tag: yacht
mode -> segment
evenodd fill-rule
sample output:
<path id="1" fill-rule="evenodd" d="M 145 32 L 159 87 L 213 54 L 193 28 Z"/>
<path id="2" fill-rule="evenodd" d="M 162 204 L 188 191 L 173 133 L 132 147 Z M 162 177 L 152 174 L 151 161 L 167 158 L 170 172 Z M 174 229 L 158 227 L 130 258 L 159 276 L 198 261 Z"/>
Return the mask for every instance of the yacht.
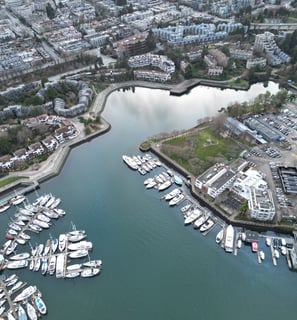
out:
<path id="1" fill-rule="evenodd" d="M 26 252 L 18 254 L 15 255 L 10 257 L 11 260 L 22 260 L 26 259 L 30 257 L 30 253 Z"/>
<path id="2" fill-rule="evenodd" d="M 172 191 L 165 195 L 165 200 L 169 200 L 173 199 L 173 198 L 181 193 L 181 190 L 178 188 L 173 189 Z"/>
<path id="3" fill-rule="evenodd" d="M 81 270 L 82 264 L 72 264 L 74 265 L 70 265 L 66 267 L 66 270 L 70 272 L 79 271 Z"/>
<path id="4" fill-rule="evenodd" d="M 68 241 L 71 242 L 77 242 L 83 240 L 85 238 L 86 238 L 87 235 L 83 233 L 79 233 L 75 235 L 69 235 L 68 237 Z"/>
<path id="5" fill-rule="evenodd" d="M 88 255 L 88 250 L 86 249 L 81 249 L 79 250 L 70 252 L 69 255 L 70 258 L 79 258 L 84 257 Z"/>
<path id="6" fill-rule="evenodd" d="M 32 222 L 33 224 L 38 226 L 44 229 L 48 229 L 50 227 L 49 223 L 42 221 L 38 219 L 33 219 Z"/>
<path id="7" fill-rule="evenodd" d="M 102 260 L 90 260 L 90 261 L 83 263 L 83 266 L 89 267 L 93 267 L 97 268 L 102 266 Z"/>
<path id="8" fill-rule="evenodd" d="M 218 244 L 222 241 L 224 234 L 224 229 L 222 228 L 218 233 L 216 236 L 216 243 L 218 243 Z"/>
<path id="9" fill-rule="evenodd" d="M 60 217 L 58 213 L 50 209 L 51 210 L 45 210 L 43 211 L 43 215 L 44 215 L 51 219 L 58 219 Z"/>
<path id="10" fill-rule="evenodd" d="M 126 155 L 123 155 L 122 158 L 123 160 L 128 166 L 129 167 L 134 170 L 137 170 L 138 169 L 138 165 L 133 158 L 130 157 Z"/>
<path id="11" fill-rule="evenodd" d="M 192 204 L 190 203 L 186 205 L 185 205 L 181 208 L 181 212 L 184 214 L 185 213 L 191 208 Z"/>
<path id="12" fill-rule="evenodd" d="M 66 214 L 65 210 L 64 210 L 60 208 L 56 208 L 55 207 L 54 212 L 56 212 L 60 217 L 65 215 Z"/>
<path id="13" fill-rule="evenodd" d="M 194 222 L 196 220 L 202 215 L 202 211 L 200 209 L 196 208 L 193 208 L 195 209 L 191 210 L 190 214 L 185 218 L 184 223 L 186 225 L 190 224 Z"/>
<path id="14" fill-rule="evenodd" d="M 39 312 L 43 315 L 45 315 L 47 313 L 47 309 L 45 304 L 41 297 L 40 296 L 35 296 L 34 301 L 34 302 Z"/>
<path id="15" fill-rule="evenodd" d="M 224 247 L 225 245 L 225 251 L 228 252 L 233 252 L 234 238 L 234 229 L 232 225 L 228 225 L 228 227 L 226 229 L 226 233 L 225 242 Z"/>
<path id="16" fill-rule="evenodd" d="M 194 229 L 200 229 L 200 228 L 206 221 L 209 217 L 208 215 L 202 214 L 194 223 L 193 225 Z"/>
<path id="17" fill-rule="evenodd" d="M 215 222 L 211 219 L 210 218 L 200 227 L 200 231 L 203 232 L 207 231 L 214 226 Z"/>
<path id="18" fill-rule="evenodd" d="M 9 269 L 15 269 L 24 268 L 28 266 L 28 261 L 26 260 L 18 260 L 14 261 L 8 261 L 6 265 L 6 268 Z"/>
<path id="19" fill-rule="evenodd" d="M 90 250 L 91 250 L 93 245 L 92 242 L 88 241 L 80 241 L 78 242 L 69 244 L 67 248 L 72 251 L 85 249 Z"/>
<path id="20" fill-rule="evenodd" d="M 179 194 L 170 200 L 169 203 L 170 207 L 171 206 L 177 205 L 186 197 L 181 193 Z"/>
<path id="21" fill-rule="evenodd" d="M 81 277 L 92 277 L 99 274 L 100 270 L 100 268 L 86 268 L 88 269 L 84 269 L 81 273 L 81 275 L 80 273 Z"/>
<path id="22" fill-rule="evenodd" d="M 38 318 L 37 313 L 34 307 L 28 302 L 26 304 L 26 309 L 28 316 L 30 319 L 31 320 L 37 320 Z"/>
<path id="23" fill-rule="evenodd" d="M 47 216 L 43 214 L 38 214 L 36 217 L 38 220 L 48 223 L 52 220 Z"/>
<path id="24" fill-rule="evenodd" d="M 158 188 L 159 191 L 162 191 L 168 188 L 172 185 L 172 181 L 170 179 L 168 180 L 167 180 L 161 184 Z"/>
<path id="25" fill-rule="evenodd" d="M 80 276 L 80 272 L 76 271 L 78 272 L 73 271 L 73 272 L 68 273 L 64 276 L 67 278 L 75 278 L 79 276 Z"/>
<path id="26" fill-rule="evenodd" d="M 19 205 L 20 204 L 26 199 L 24 195 L 18 195 L 14 197 L 10 200 L 10 203 L 15 206 Z"/>
<path id="27" fill-rule="evenodd" d="M 30 286 L 26 288 L 21 292 L 21 293 L 14 298 L 13 302 L 19 302 L 28 298 L 32 295 L 37 291 L 37 287 L 35 286 Z"/>
<path id="28" fill-rule="evenodd" d="M 64 251 L 64 250 L 66 246 L 66 242 L 67 238 L 65 234 L 60 234 L 59 237 L 59 242 L 58 247 L 60 252 Z"/>

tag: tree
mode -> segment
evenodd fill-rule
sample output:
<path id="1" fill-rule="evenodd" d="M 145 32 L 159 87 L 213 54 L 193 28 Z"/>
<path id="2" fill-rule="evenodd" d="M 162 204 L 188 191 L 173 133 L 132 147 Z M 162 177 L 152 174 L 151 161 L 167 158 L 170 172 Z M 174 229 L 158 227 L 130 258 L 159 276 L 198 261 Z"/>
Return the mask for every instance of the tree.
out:
<path id="1" fill-rule="evenodd" d="M 49 19 L 53 19 L 55 16 L 55 11 L 49 2 L 48 4 L 47 2 L 46 8 L 46 12 Z"/>
<path id="2" fill-rule="evenodd" d="M 188 65 L 185 70 L 185 78 L 187 79 L 191 79 L 193 75 L 193 72 L 191 64 L 188 64 Z"/>

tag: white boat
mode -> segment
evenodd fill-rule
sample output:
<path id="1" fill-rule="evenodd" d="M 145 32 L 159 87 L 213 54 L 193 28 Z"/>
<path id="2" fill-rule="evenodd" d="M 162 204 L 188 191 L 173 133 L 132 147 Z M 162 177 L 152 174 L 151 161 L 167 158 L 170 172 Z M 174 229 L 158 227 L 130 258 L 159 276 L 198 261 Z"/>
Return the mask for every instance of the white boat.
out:
<path id="1" fill-rule="evenodd" d="M 218 233 L 216 236 L 216 243 L 219 244 L 222 240 L 224 236 L 224 229 L 222 228 Z"/>
<path id="2" fill-rule="evenodd" d="M 77 230 L 75 229 L 67 233 L 68 237 L 69 235 L 72 236 L 73 236 L 81 234 L 86 234 L 85 230 Z"/>
<path id="3" fill-rule="evenodd" d="M 194 229 L 200 229 L 200 228 L 206 221 L 209 217 L 208 215 L 202 214 L 194 223 L 193 225 Z"/>
<path id="4" fill-rule="evenodd" d="M 54 219 L 58 219 L 60 217 L 58 213 L 53 210 L 44 210 L 43 213 L 43 215 L 47 216 L 49 218 Z"/>
<path id="5" fill-rule="evenodd" d="M 285 246 L 281 246 L 281 253 L 282 255 L 286 255 L 287 254 L 287 250 Z"/>
<path id="6" fill-rule="evenodd" d="M 226 234 L 224 247 L 226 252 L 233 252 L 234 238 L 234 229 L 232 225 L 228 225 L 228 227 L 226 229 Z"/>
<path id="7" fill-rule="evenodd" d="M 130 157 L 126 155 L 123 155 L 122 158 L 123 160 L 128 166 L 129 167 L 134 170 L 137 170 L 138 169 L 138 165 L 133 158 Z"/>
<path id="8" fill-rule="evenodd" d="M 242 244 L 242 240 L 240 239 L 238 239 L 237 242 L 237 248 L 241 248 Z"/>
<path id="9" fill-rule="evenodd" d="M 33 270 L 35 272 L 39 271 L 39 270 L 41 266 L 41 258 L 35 258 L 35 262 Z"/>
<path id="10" fill-rule="evenodd" d="M 47 309 L 45 304 L 41 297 L 40 296 L 35 296 L 34 301 L 34 302 L 39 312 L 43 315 L 45 315 L 47 313 Z"/>
<path id="11" fill-rule="evenodd" d="M 200 231 L 203 232 L 207 231 L 212 227 L 214 226 L 215 222 L 211 219 L 210 218 L 200 227 Z"/>
<path id="12" fill-rule="evenodd" d="M 34 216 L 35 213 L 34 213 L 31 211 L 24 208 L 19 208 L 18 211 L 20 214 L 31 217 Z"/>
<path id="13" fill-rule="evenodd" d="M 64 271 L 65 262 L 66 258 L 66 254 L 62 253 L 58 255 L 57 254 L 56 269 L 56 278 L 61 278 L 65 276 Z"/>
<path id="14" fill-rule="evenodd" d="M 80 271 L 80 270 L 82 266 L 82 264 L 72 264 L 74 265 L 70 265 L 66 267 L 66 270 L 70 272 L 71 270 L 71 272 L 76 271 Z"/>
<path id="15" fill-rule="evenodd" d="M 170 179 L 168 180 L 167 180 L 158 187 L 158 190 L 161 191 L 162 191 L 168 188 L 172 185 L 172 181 Z"/>
<path id="16" fill-rule="evenodd" d="M 36 254 L 37 256 L 41 256 L 44 249 L 44 245 L 45 244 L 41 243 L 37 246 L 37 250 Z"/>
<path id="17" fill-rule="evenodd" d="M 38 318 L 37 313 L 34 307 L 28 302 L 26 304 L 26 309 L 28 316 L 30 320 L 37 320 Z"/>
<path id="18" fill-rule="evenodd" d="M 9 228 L 14 229 L 16 231 L 21 231 L 22 228 L 18 225 L 14 223 L 10 223 L 9 226 Z"/>
<path id="19" fill-rule="evenodd" d="M 19 235 L 19 237 L 20 237 L 25 240 L 30 240 L 31 237 L 27 234 L 23 232 L 22 231 Z"/>
<path id="20" fill-rule="evenodd" d="M 25 221 L 21 221 L 23 220 L 16 218 L 18 219 L 14 220 L 14 223 L 22 227 L 26 225 L 24 222 Z"/>
<path id="21" fill-rule="evenodd" d="M 52 253 L 55 253 L 57 249 L 59 244 L 59 240 L 56 238 L 52 238 L 51 241 L 51 247 Z"/>
<path id="22" fill-rule="evenodd" d="M 18 281 L 8 292 L 10 294 L 11 294 L 18 290 L 23 284 L 23 283 L 22 281 Z"/>
<path id="23" fill-rule="evenodd" d="M 30 223 L 28 226 L 29 229 L 36 232 L 41 232 L 43 229 L 39 226 L 33 223 Z"/>
<path id="24" fill-rule="evenodd" d="M 18 320 L 27 320 L 27 315 L 24 309 L 20 303 L 18 306 Z"/>
<path id="25" fill-rule="evenodd" d="M 16 284 L 18 280 L 17 276 L 16 278 L 13 279 L 8 282 L 4 283 L 6 284 L 6 287 L 12 286 Z"/>
<path id="26" fill-rule="evenodd" d="M 181 193 L 181 190 L 178 188 L 173 189 L 172 191 L 165 195 L 165 200 L 170 200 L 172 199 Z"/>
<path id="27" fill-rule="evenodd" d="M 150 189 L 157 185 L 157 182 L 154 180 L 152 181 L 146 185 L 146 189 Z"/>
<path id="28" fill-rule="evenodd" d="M 53 275 L 55 273 L 56 265 L 56 256 L 54 255 L 52 255 L 49 259 L 47 272 L 51 275 Z"/>
<path id="29" fill-rule="evenodd" d="M 155 180 L 153 179 L 155 178 L 149 178 L 144 181 L 144 185 L 146 185 Z"/>
<path id="30" fill-rule="evenodd" d="M 41 260 L 41 272 L 44 276 L 47 272 L 48 268 L 48 259 L 47 257 L 43 257 Z"/>
<path id="31" fill-rule="evenodd" d="M 56 199 L 55 197 L 51 195 L 50 199 L 48 201 L 44 206 L 46 207 L 44 208 L 50 208 L 52 206 Z"/>
<path id="32" fill-rule="evenodd" d="M 169 205 L 171 206 L 178 205 L 185 197 L 181 192 L 180 194 L 176 196 L 172 199 L 169 201 Z"/>
<path id="33" fill-rule="evenodd" d="M 18 232 L 17 231 L 13 229 L 9 229 L 7 232 L 9 234 L 14 236 L 18 234 Z"/>
<path id="34" fill-rule="evenodd" d="M 23 245 L 28 241 L 22 238 L 18 238 L 20 237 L 16 238 L 15 237 L 16 242 Z"/>
<path id="35" fill-rule="evenodd" d="M 56 198 L 52 205 L 49 207 L 52 209 L 56 208 L 61 202 L 61 199 L 60 198 Z"/>
<path id="36" fill-rule="evenodd" d="M 69 257 L 72 258 L 79 258 L 84 257 L 88 255 L 88 250 L 84 249 L 79 250 L 75 251 L 69 253 Z"/>
<path id="37" fill-rule="evenodd" d="M 266 245 L 270 247 L 271 245 L 271 238 L 270 237 L 266 237 L 265 244 L 266 242 Z"/>
<path id="38" fill-rule="evenodd" d="M 31 260 L 29 264 L 29 270 L 32 271 L 33 271 L 35 264 L 35 259 L 31 259 Z"/>
<path id="39" fill-rule="evenodd" d="M 93 245 L 92 242 L 88 241 L 82 241 L 78 242 L 69 244 L 67 248 L 72 251 L 85 249 L 87 250 L 91 250 Z"/>
<path id="40" fill-rule="evenodd" d="M 5 254 L 5 252 L 10 245 L 11 245 L 12 241 L 13 240 L 8 240 L 3 244 L 2 248 L 2 252 L 4 252 Z"/>
<path id="41" fill-rule="evenodd" d="M 17 242 L 12 242 L 7 248 L 5 253 L 6 255 L 10 255 L 16 248 L 18 244 Z"/>
<path id="42" fill-rule="evenodd" d="M 43 214 L 38 214 L 36 217 L 37 219 L 44 222 L 48 223 L 52 220 L 50 218 Z"/>
<path id="43" fill-rule="evenodd" d="M 10 257 L 11 260 L 22 260 L 26 259 L 30 257 L 30 253 L 26 252 L 18 254 L 15 255 Z"/>
<path id="44" fill-rule="evenodd" d="M 0 300 L 0 307 L 2 307 L 6 302 L 7 301 L 5 297 L 4 299 Z"/>
<path id="45" fill-rule="evenodd" d="M 11 311 L 7 313 L 7 319 L 10 320 L 16 320 L 14 316 L 12 315 L 12 311 Z"/>
<path id="46" fill-rule="evenodd" d="M 38 219 L 33 219 L 32 222 L 33 224 L 38 226 L 44 229 L 48 229 L 50 225 L 49 224 L 49 223 L 42 221 Z"/>
<path id="47" fill-rule="evenodd" d="M 58 247 L 60 252 L 63 252 L 66 246 L 66 242 L 67 238 L 65 234 L 60 234 L 59 237 L 59 242 Z"/>
<path id="48" fill-rule="evenodd" d="M 97 268 L 102 266 L 102 260 L 90 260 L 90 261 L 83 263 L 83 266 L 89 267 L 93 267 Z"/>
<path id="49" fill-rule="evenodd" d="M 83 240 L 85 238 L 86 238 L 87 235 L 82 233 L 76 235 L 72 235 L 68 236 L 68 241 L 73 242 L 77 242 Z"/>
<path id="50" fill-rule="evenodd" d="M 28 266 L 28 261 L 26 260 L 19 260 L 15 261 L 8 261 L 6 264 L 6 268 L 9 269 L 15 269 L 24 268 Z"/>
<path id="51" fill-rule="evenodd" d="M 98 275 L 100 272 L 100 268 L 86 268 L 88 269 L 83 269 L 85 270 L 81 271 L 81 277 L 92 277 Z"/>
<path id="52" fill-rule="evenodd" d="M 183 213 L 187 212 L 191 207 L 192 205 L 190 202 L 189 204 L 185 205 L 181 208 L 181 212 Z"/>
<path id="53" fill-rule="evenodd" d="M 11 204 L 16 206 L 17 205 L 21 203 L 26 199 L 25 196 L 21 195 L 16 195 L 18 196 L 13 197 L 10 201 Z"/>
<path id="54" fill-rule="evenodd" d="M 261 260 L 264 260 L 265 258 L 265 253 L 262 251 L 260 251 L 259 254 Z"/>
<path id="55" fill-rule="evenodd" d="M 4 305 L 3 307 L 2 305 L 0 308 L 0 316 L 4 313 L 5 309 Z M 2 319 L 3 319 L 3 318 L 2 317 Z"/>
<path id="56" fill-rule="evenodd" d="M 64 276 L 67 278 L 75 278 L 79 276 L 80 276 L 80 272 L 72 272 L 68 273 Z"/>
<path id="57" fill-rule="evenodd" d="M 26 288 L 23 291 L 13 299 L 13 302 L 19 302 L 28 298 L 36 292 L 37 288 L 36 286 L 30 286 Z"/>
<path id="58" fill-rule="evenodd" d="M 30 203 L 26 203 L 25 205 L 24 203 L 24 208 L 27 210 L 32 211 L 30 212 L 36 213 L 38 210 L 38 208 L 34 205 Z"/>
<path id="59" fill-rule="evenodd" d="M 197 208 L 193 208 L 187 217 L 185 218 L 184 223 L 186 225 L 190 224 L 194 222 L 196 220 L 202 215 L 202 211 L 201 210 Z"/>
<path id="60" fill-rule="evenodd" d="M 66 214 L 65 210 L 64 210 L 60 208 L 55 208 L 54 211 L 60 216 L 64 216 Z"/>
<path id="61" fill-rule="evenodd" d="M 9 209 L 10 207 L 10 203 L 8 202 L 6 203 L 4 203 L 0 204 L 0 213 L 2 213 Z"/>
<path id="62" fill-rule="evenodd" d="M 44 248 L 43 256 L 47 256 L 49 254 L 51 247 L 51 241 L 52 240 L 48 239 Z"/>
<path id="63" fill-rule="evenodd" d="M 274 257 L 277 259 L 279 258 L 279 251 L 276 249 L 274 249 L 273 252 Z"/>
<path id="64" fill-rule="evenodd" d="M 8 278 L 3 281 L 6 283 L 7 283 L 14 279 L 17 279 L 17 275 L 16 274 L 12 274 L 12 275 L 8 277 Z"/>
<path id="65" fill-rule="evenodd" d="M 45 206 L 46 204 L 49 200 L 51 196 L 50 194 L 46 194 L 40 197 L 39 205 L 41 206 Z"/>

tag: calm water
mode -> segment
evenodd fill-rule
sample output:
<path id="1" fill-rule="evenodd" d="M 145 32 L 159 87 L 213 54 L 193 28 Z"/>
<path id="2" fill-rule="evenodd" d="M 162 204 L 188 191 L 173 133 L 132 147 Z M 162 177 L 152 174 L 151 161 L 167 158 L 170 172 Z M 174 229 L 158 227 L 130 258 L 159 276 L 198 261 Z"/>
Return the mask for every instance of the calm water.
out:
<path id="1" fill-rule="evenodd" d="M 297 274 L 288 271 L 282 256 L 277 267 L 273 267 L 269 254 L 263 264 L 259 266 L 255 256 L 248 247 L 243 247 L 237 257 L 225 253 L 215 244 L 215 229 L 206 238 L 190 227 L 184 227 L 182 217 L 178 208 L 169 208 L 165 201 L 160 201 L 160 194 L 154 190 L 147 191 L 143 185 L 144 178 L 128 169 L 121 160 L 121 154 L 139 154 L 138 145 L 148 137 L 161 132 L 170 132 L 175 129 L 186 129 L 196 124 L 197 119 L 217 114 L 217 110 L 231 102 L 248 100 L 267 89 L 258 83 L 247 92 L 239 92 L 200 87 L 196 88 L 188 95 L 180 97 L 172 97 L 165 91 L 136 88 L 135 92 L 117 92 L 110 95 L 103 116 L 114 126 L 109 133 L 73 150 L 61 174 L 57 177 L 43 184 L 40 193 L 51 192 L 63 199 L 62 207 L 67 211 L 67 216 L 56 222 L 50 231 L 53 236 L 69 230 L 71 221 L 88 232 L 88 238 L 95 245 L 90 257 L 103 259 L 104 268 L 100 276 L 90 279 L 77 279 L 69 280 L 57 279 L 27 270 L 17 271 L 21 278 L 31 284 L 36 284 L 42 291 L 49 310 L 47 318 L 56 320 L 65 319 L 141 320 L 222 319 L 292 319 L 296 314 Z M 7 220 L 14 211 L 10 209 L 7 215 L 1 215 L 1 229 L 4 233 Z M 48 231 L 33 239 L 33 243 L 43 241 L 48 238 Z M 270 82 L 269 89 L 274 93 L 278 87 Z"/>

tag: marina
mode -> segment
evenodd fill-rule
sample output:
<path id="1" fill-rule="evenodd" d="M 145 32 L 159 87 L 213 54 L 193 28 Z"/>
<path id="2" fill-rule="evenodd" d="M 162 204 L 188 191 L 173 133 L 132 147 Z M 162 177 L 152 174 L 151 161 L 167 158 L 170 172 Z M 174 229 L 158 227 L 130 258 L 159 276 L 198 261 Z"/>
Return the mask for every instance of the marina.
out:
<path id="1" fill-rule="evenodd" d="M 125 156 L 127 166 L 136 171 L 148 161 L 151 163 L 158 163 L 158 165 L 152 166 L 150 170 L 141 175 L 147 174 L 157 168 L 162 171 L 144 180 L 145 189 L 155 189 L 159 191 L 165 190 L 166 188 L 160 190 L 160 186 L 164 185 L 168 181 L 168 188 L 175 184 L 175 186 L 160 197 L 164 199 L 170 207 L 177 206 L 181 206 L 180 210 L 184 217 L 184 226 L 192 225 L 194 229 L 199 230 L 205 236 L 218 226 L 220 227 L 220 231 L 215 235 L 215 242 L 220 245 L 225 252 L 232 253 L 237 256 L 243 245 L 251 246 L 251 251 L 256 254 L 258 263 L 261 264 L 265 259 L 265 252 L 259 248 L 259 241 L 258 237 L 264 238 L 266 244 L 269 248 L 273 266 L 277 266 L 277 262 L 280 257 L 279 248 L 286 261 L 289 269 L 293 266 L 290 257 L 290 250 L 286 247 L 286 243 L 292 243 L 293 238 L 273 238 L 253 232 L 247 231 L 249 236 L 248 240 L 244 230 L 235 227 L 231 225 L 226 226 L 224 221 L 223 221 L 209 211 L 209 209 L 205 208 L 195 199 L 190 195 L 187 184 L 185 183 L 186 179 L 179 178 L 175 179 L 171 178 L 176 176 L 171 168 L 169 168 L 158 159 L 147 153 L 146 154 L 129 157 Z"/>

